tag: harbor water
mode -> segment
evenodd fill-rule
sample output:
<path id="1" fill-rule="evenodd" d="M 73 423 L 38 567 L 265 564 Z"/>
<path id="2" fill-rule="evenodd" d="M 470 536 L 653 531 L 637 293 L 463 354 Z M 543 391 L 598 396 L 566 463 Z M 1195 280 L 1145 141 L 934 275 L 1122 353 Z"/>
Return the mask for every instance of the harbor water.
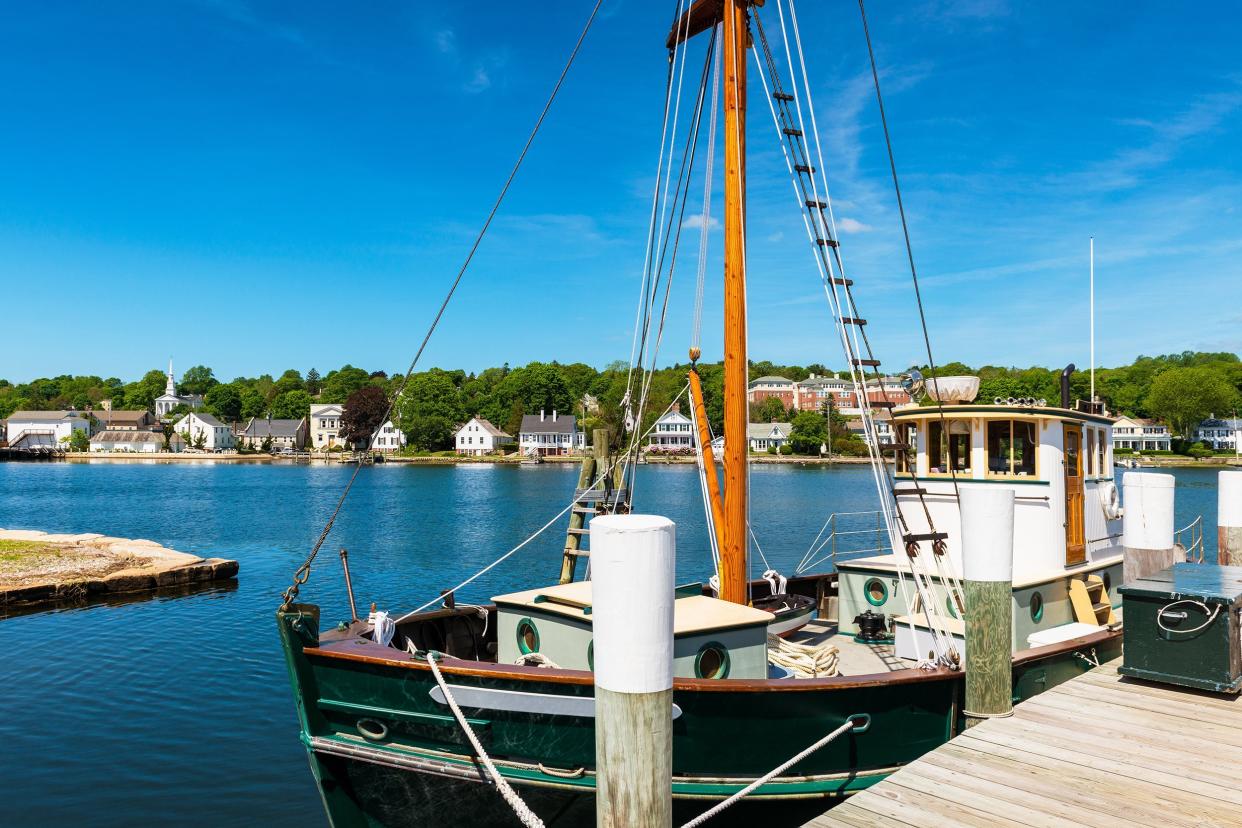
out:
<path id="1" fill-rule="evenodd" d="M 0 527 L 98 533 L 151 540 L 185 551 L 236 559 L 242 564 L 238 582 L 183 595 L 129 600 L 0 619 L 0 743 L 0 826 L 177 824 L 188 825 L 324 824 L 325 819 L 300 742 L 274 620 L 281 593 L 323 526 L 353 468 L 332 465 L 130 462 L 0 464 Z M 359 605 L 401 611 L 426 602 L 510 549 L 566 506 L 577 479 L 576 466 L 379 466 L 361 468 L 356 486 L 301 595 L 323 607 L 325 625 L 348 616 L 337 549 L 347 547 Z M 877 507 L 871 474 L 866 466 L 759 465 L 752 471 L 752 519 L 759 546 L 770 565 L 790 575 L 831 513 L 864 512 Z M 667 515 L 677 523 L 679 582 L 705 580 L 711 572 L 697 477 L 694 467 L 648 465 L 639 468 L 634 509 Z M 536 541 L 462 591 L 458 601 L 486 601 L 492 594 L 552 581 L 558 573 L 565 521 L 561 519 Z M 1215 470 L 1177 469 L 1177 525 L 1203 514 L 1209 561 L 1215 557 Z M 874 537 L 863 530 L 853 548 L 867 547 Z M 756 554 L 755 577 L 765 567 Z"/>

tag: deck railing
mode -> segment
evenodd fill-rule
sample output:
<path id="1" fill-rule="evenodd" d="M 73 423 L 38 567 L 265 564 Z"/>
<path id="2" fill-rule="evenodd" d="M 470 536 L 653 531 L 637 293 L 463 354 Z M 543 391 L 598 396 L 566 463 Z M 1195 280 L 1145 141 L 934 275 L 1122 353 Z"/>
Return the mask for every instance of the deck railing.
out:
<path id="1" fill-rule="evenodd" d="M 834 569 L 837 560 L 845 560 L 870 555 L 888 554 L 892 550 L 886 534 L 882 512 L 878 510 L 850 512 L 835 512 L 830 515 L 797 566 L 794 574 L 802 574 L 825 562 L 831 562 Z"/>
<path id="2" fill-rule="evenodd" d="M 1185 551 L 1187 562 L 1203 563 L 1204 556 L 1203 518 L 1201 514 L 1187 526 L 1175 531 L 1175 546 L 1180 545 Z"/>

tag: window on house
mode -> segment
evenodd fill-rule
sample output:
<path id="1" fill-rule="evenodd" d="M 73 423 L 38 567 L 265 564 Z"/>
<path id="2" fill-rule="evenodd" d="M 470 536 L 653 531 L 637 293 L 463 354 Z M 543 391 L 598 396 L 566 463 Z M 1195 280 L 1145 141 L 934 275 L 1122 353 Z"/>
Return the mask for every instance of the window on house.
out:
<path id="1" fill-rule="evenodd" d="M 1012 476 L 1035 476 L 1036 426 L 1034 422 L 1004 420 L 988 422 L 986 432 L 987 466 L 989 474 Z"/>

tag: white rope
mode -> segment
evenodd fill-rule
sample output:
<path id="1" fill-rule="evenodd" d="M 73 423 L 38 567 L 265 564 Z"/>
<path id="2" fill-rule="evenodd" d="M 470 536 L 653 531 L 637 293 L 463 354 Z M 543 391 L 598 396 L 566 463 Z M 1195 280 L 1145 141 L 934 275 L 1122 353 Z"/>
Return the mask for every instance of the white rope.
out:
<path id="1" fill-rule="evenodd" d="M 681 828 L 695 828 L 721 812 L 818 750 L 855 727 L 853 717 L 839 727 L 780 765 L 694 819 L 684 824 Z"/>
<path id="2" fill-rule="evenodd" d="M 694 440 L 696 447 L 696 459 L 700 489 L 704 508 L 710 552 L 715 573 L 719 576 L 719 550 L 716 533 L 715 518 L 711 502 L 710 492 L 707 482 L 707 474 L 703 459 L 703 448 L 701 444 L 699 426 L 697 415 L 697 407 L 691 399 L 690 409 L 691 413 L 692 426 L 695 435 Z"/>
<path id="3" fill-rule="evenodd" d="M 705 160 L 703 206 L 701 217 L 699 256 L 693 319 L 691 344 L 692 348 L 700 348 L 702 311 L 706 277 L 708 245 L 711 214 L 711 201 L 716 143 L 716 134 L 719 100 L 720 96 L 718 92 L 722 50 L 718 45 L 713 58 L 713 73 L 711 82 L 712 98 L 709 122 L 708 152 Z M 718 44 L 720 40 L 720 24 L 717 24 L 714 36 Z"/>
<path id="4" fill-rule="evenodd" d="M 434 677 L 437 682 L 452 713 L 473 747 L 475 753 L 481 761 L 504 799 L 508 803 L 524 826 L 528 828 L 544 828 L 544 823 L 525 803 L 520 796 L 499 772 L 462 713 L 449 687 L 443 678 L 436 662 L 436 654 L 428 653 L 427 662 Z"/>
<path id="5" fill-rule="evenodd" d="M 791 670 L 799 678 L 831 677 L 838 674 L 839 656 L 839 649 L 828 640 L 816 645 L 792 642 L 774 635 L 768 635 L 768 661 Z"/>

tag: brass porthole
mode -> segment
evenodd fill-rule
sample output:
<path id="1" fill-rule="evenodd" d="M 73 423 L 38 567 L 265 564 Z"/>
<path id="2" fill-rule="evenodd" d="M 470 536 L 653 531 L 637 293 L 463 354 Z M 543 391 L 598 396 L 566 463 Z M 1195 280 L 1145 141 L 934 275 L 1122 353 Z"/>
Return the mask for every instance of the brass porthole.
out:
<path id="1" fill-rule="evenodd" d="M 522 654 L 538 653 L 540 644 L 539 634 L 534 622 L 526 616 L 519 621 L 516 628 L 516 638 L 519 649 Z"/>
<path id="2" fill-rule="evenodd" d="M 716 679 L 723 679 L 728 677 L 730 666 L 730 660 L 728 650 L 724 645 L 714 641 L 704 644 L 699 650 L 695 660 L 695 674 L 697 678 Z"/>
<path id="3" fill-rule="evenodd" d="M 1032 593 L 1030 601 L 1030 617 L 1033 622 L 1038 623 L 1041 621 L 1044 613 L 1044 601 L 1041 593 L 1037 591 Z"/>
<path id="4" fill-rule="evenodd" d="M 887 602 L 888 596 L 888 588 L 880 578 L 870 578 L 864 585 L 863 589 L 864 595 L 870 605 L 878 607 L 882 606 Z"/>

